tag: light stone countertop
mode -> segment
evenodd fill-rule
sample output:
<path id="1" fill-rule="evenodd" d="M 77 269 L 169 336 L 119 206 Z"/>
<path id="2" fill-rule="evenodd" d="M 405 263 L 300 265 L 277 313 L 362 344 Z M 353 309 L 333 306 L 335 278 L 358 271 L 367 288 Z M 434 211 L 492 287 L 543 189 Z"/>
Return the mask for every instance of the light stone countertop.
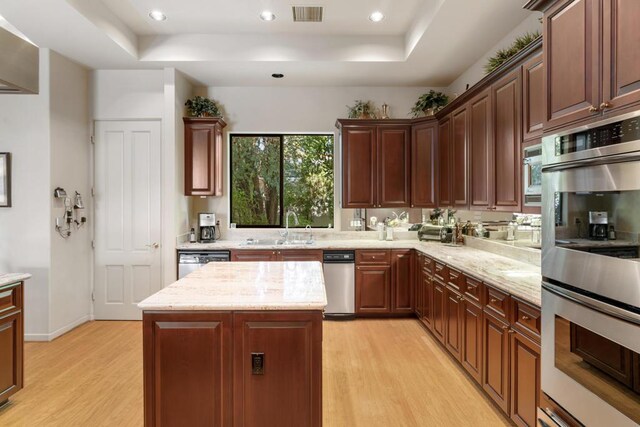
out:
<path id="1" fill-rule="evenodd" d="M 32 277 L 31 274 L 23 273 L 0 273 L 0 286 L 2 286 L 26 280 Z"/>
<path id="2" fill-rule="evenodd" d="M 465 246 L 453 247 L 437 242 L 423 242 L 415 240 L 402 240 L 386 241 L 349 239 L 350 240 L 318 240 L 312 245 L 247 245 L 242 241 L 219 241 L 209 244 L 183 244 L 178 246 L 178 250 L 268 250 L 308 249 L 415 249 L 435 259 L 521 299 L 537 306 L 541 306 L 541 270 L 539 266 L 525 262 L 515 260 L 483 250 Z"/>
<path id="3" fill-rule="evenodd" d="M 181 310 L 323 310 L 327 304 L 322 265 L 318 261 L 312 262 L 237 262 L 211 263 L 170 285 L 139 303 L 138 307 L 144 310 L 158 310 L 162 311 Z"/>

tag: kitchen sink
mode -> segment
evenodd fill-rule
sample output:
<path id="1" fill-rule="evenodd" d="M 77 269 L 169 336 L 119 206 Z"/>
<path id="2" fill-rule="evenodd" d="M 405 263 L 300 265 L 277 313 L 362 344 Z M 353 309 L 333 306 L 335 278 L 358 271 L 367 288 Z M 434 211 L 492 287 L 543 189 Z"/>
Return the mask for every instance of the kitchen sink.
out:
<path id="1" fill-rule="evenodd" d="M 310 245 L 316 242 L 312 240 L 296 240 L 274 239 L 250 239 L 252 238 L 246 240 L 244 244 L 248 246 L 277 246 L 281 245 L 285 246 L 292 245 Z"/>

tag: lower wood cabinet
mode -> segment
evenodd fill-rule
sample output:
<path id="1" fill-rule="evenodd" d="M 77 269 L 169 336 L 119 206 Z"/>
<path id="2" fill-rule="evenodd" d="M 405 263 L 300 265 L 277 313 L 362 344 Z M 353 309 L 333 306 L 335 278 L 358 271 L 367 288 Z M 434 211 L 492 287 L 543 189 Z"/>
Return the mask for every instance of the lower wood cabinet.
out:
<path id="1" fill-rule="evenodd" d="M 483 350 L 483 361 L 482 386 L 485 391 L 505 413 L 509 413 L 509 324 L 494 316 L 485 310 L 484 312 L 483 333 L 484 337 Z"/>
<path id="2" fill-rule="evenodd" d="M 460 361 L 467 372 L 480 384 L 482 380 L 482 347 L 483 337 L 482 308 L 471 302 L 467 298 L 463 296 L 461 325 L 462 331 L 462 347 Z"/>
<path id="3" fill-rule="evenodd" d="M 361 314 L 373 313 L 376 314 L 386 314 L 391 313 L 391 303 L 390 299 L 391 289 L 391 265 L 365 266 L 357 265 L 355 275 L 356 297 L 356 313 Z"/>
<path id="4" fill-rule="evenodd" d="M 432 314 L 432 331 L 435 336 L 440 342 L 444 343 L 445 337 L 445 321 L 446 323 L 445 315 L 446 293 L 446 286 L 442 283 L 435 279 L 434 278 L 432 287 L 433 291 Z"/>
<path id="5" fill-rule="evenodd" d="M 277 251 L 273 250 L 237 250 L 235 251 L 231 251 L 231 261 L 237 262 L 241 262 L 246 261 L 246 262 L 269 261 L 277 261 Z"/>
<path id="6" fill-rule="evenodd" d="M 317 311 L 272 312 L 145 312 L 143 316 L 144 340 L 144 378 L 145 426 L 259 426 L 274 427 L 283 425 L 316 427 L 322 424 L 321 400 L 322 386 L 322 313 Z"/>
<path id="7" fill-rule="evenodd" d="M 391 297 L 392 312 L 398 314 L 412 314 L 414 311 L 414 279 L 413 275 L 414 269 L 413 254 L 413 250 L 391 250 L 392 260 L 392 299 Z"/>
<path id="8" fill-rule="evenodd" d="M 0 404 L 4 403 L 12 396 L 23 388 L 23 367 L 24 363 L 23 356 L 24 337 L 23 324 L 23 287 L 22 283 L 17 283 L 0 287 Z"/>
<path id="9" fill-rule="evenodd" d="M 540 386 L 541 352 L 541 346 L 517 331 L 512 330 L 510 344 L 510 375 L 511 379 L 510 390 L 510 417 L 516 425 L 531 427 L 536 426 L 537 418 L 537 409 L 539 405 Z"/>
<path id="10" fill-rule="evenodd" d="M 422 275 L 422 279 L 421 283 L 422 287 L 422 296 L 423 300 L 422 305 L 422 315 L 421 320 L 429 330 L 433 329 L 433 297 L 434 293 L 433 286 L 433 278 L 430 272 L 426 270 L 423 270 Z"/>
<path id="11" fill-rule="evenodd" d="M 278 251 L 277 258 L 278 261 L 314 261 L 323 262 L 323 250 L 317 250 L 305 249 L 297 250 L 291 249 L 289 250 L 282 250 Z"/>
<path id="12" fill-rule="evenodd" d="M 422 266 L 424 263 L 424 255 L 417 253 L 414 259 L 414 280 L 415 298 L 414 302 L 415 308 L 415 313 L 418 319 L 422 320 L 424 311 L 424 288 L 423 286 L 424 274 Z"/>
<path id="13" fill-rule="evenodd" d="M 445 338 L 444 342 L 447 349 L 457 360 L 460 360 L 462 348 L 462 324 L 461 322 L 463 314 L 462 309 L 461 294 L 446 285 L 445 290 Z"/>
<path id="14" fill-rule="evenodd" d="M 231 251 L 231 261 L 241 262 L 246 261 L 313 261 L 323 262 L 323 250 L 301 249 L 271 250 L 243 250 L 245 249 Z"/>

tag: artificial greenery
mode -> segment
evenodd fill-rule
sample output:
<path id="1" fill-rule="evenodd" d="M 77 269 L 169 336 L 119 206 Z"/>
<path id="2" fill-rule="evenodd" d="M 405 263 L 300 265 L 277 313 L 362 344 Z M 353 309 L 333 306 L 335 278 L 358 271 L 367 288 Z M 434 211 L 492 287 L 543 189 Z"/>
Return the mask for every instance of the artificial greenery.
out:
<path id="1" fill-rule="evenodd" d="M 187 108 L 189 113 L 194 117 L 222 117 L 221 111 L 215 101 L 210 99 L 199 96 L 195 96 L 195 97 L 186 101 L 185 105 Z"/>
<path id="2" fill-rule="evenodd" d="M 441 109 L 447 104 L 449 99 L 448 96 L 441 92 L 437 92 L 433 90 L 428 91 L 430 92 L 424 94 L 420 96 L 414 106 L 411 110 L 413 117 L 418 117 L 422 115 L 424 111 L 432 108 L 434 113 Z"/>
<path id="3" fill-rule="evenodd" d="M 508 60 L 526 47 L 540 36 L 540 32 L 536 30 L 533 34 L 528 32 L 516 38 L 511 46 L 497 51 L 494 56 L 490 57 L 485 67 L 486 74 L 490 73 L 499 67 Z"/>
<path id="4" fill-rule="evenodd" d="M 359 119 L 376 118 L 375 108 L 372 102 L 370 101 L 355 100 L 355 104 L 352 106 L 347 106 L 349 111 L 348 118 L 353 119 Z"/>

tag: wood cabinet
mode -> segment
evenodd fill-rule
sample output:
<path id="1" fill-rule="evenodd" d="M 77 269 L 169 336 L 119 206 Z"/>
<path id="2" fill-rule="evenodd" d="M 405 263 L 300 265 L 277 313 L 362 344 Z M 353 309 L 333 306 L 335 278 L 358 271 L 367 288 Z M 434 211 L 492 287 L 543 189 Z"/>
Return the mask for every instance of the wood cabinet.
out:
<path id="1" fill-rule="evenodd" d="M 537 410 L 539 406 L 541 357 L 541 349 L 539 344 L 517 331 L 511 330 L 510 355 L 510 417 L 516 425 L 525 427 L 533 427 L 537 425 Z"/>
<path id="2" fill-rule="evenodd" d="M 23 388 L 24 375 L 23 373 L 24 361 L 23 357 L 24 337 L 23 290 L 23 284 L 19 282 L 0 287 L 0 405 L 7 401 L 13 395 Z"/>
<path id="3" fill-rule="evenodd" d="M 509 324 L 495 316 L 489 311 L 485 309 L 483 319 L 483 334 L 484 338 L 483 347 L 483 362 L 482 385 L 485 391 L 505 413 L 509 413 Z"/>
<path id="4" fill-rule="evenodd" d="M 422 315 L 421 319 L 423 323 L 429 329 L 433 329 L 433 302 L 434 298 L 433 281 L 433 277 L 431 273 L 427 270 L 423 268 L 422 275 L 422 297 L 423 301 L 422 306 Z"/>
<path id="5" fill-rule="evenodd" d="M 391 303 L 390 299 L 391 289 L 391 265 L 368 266 L 358 265 L 356 268 L 355 280 L 356 292 L 356 313 L 361 314 L 373 313 L 378 314 L 386 314 L 391 313 Z"/>
<path id="6" fill-rule="evenodd" d="M 424 273 L 422 267 L 424 263 L 424 255 L 418 252 L 414 258 L 414 282 L 415 296 L 414 303 L 415 313 L 417 318 L 422 321 L 424 310 L 423 308 L 424 304 L 424 292 L 423 285 Z"/>
<path id="7" fill-rule="evenodd" d="M 393 313 L 402 314 L 412 314 L 414 311 L 414 292 L 415 288 L 414 281 L 414 271 L 413 250 L 391 250 L 392 262 L 392 288 L 391 309 Z"/>
<path id="8" fill-rule="evenodd" d="M 434 278 L 432 282 L 433 295 L 432 306 L 432 331 L 435 337 L 443 344 L 445 340 L 446 316 L 445 318 L 446 296 L 446 286 L 438 280 Z"/>
<path id="9" fill-rule="evenodd" d="M 493 144 L 492 121 L 491 91 L 488 87 L 469 102 L 470 128 L 469 138 L 470 156 L 469 160 L 471 181 L 470 184 L 470 209 L 487 209 L 491 207 L 492 199 L 493 195 L 491 194 L 493 178 L 492 172 L 493 166 Z"/>
<path id="10" fill-rule="evenodd" d="M 410 124 L 398 121 L 394 124 L 388 121 L 384 125 L 376 121 L 368 121 L 338 120 L 338 126 L 341 130 L 342 150 L 342 177 L 343 181 L 342 208 L 404 207 L 410 206 L 410 165 L 411 153 Z"/>
<path id="11" fill-rule="evenodd" d="M 462 298 L 459 292 L 455 290 L 450 286 L 446 286 L 444 290 L 445 292 L 445 306 L 444 310 L 445 322 L 445 326 L 444 330 L 445 336 L 444 343 L 446 348 L 457 360 L 461 360 L 462 344 L 462 321 L 463 313 Z"/>
<path id="12" fill-rule="evenodd" d="M 221 196 L 223 192 L 223 178 L 224 174 L 223 167 L 224 162 L 223 155 L 223 130 L 226 124 L 221 118 L 183 118 L 184 125 L 185 195 L 194 196 Z"/>
<path id="13" fill-rule="evenodd" d="M 544 33 L 545 43 L 544 54 L 546 95 L 545 132 L 577 122 L 589 122 L 597 120 L 603 115 L 616 114 L 640 103 L 640 55 L 637 48 L 640 37 L 637 22 L 640 17 L 640 4 L 634 0 L 560 0 L 544 11 Z"/>
<path id="14" fill-rule="evenodd" d="M 482 353 L 483 334 L 482 336 L 483 327 L 482 308 L 474 303 L 465 295 L 462 302 L 461 311 L 462 347 L 460 361 L 465 370 L 479 383 L 481 383 L 482 365 Z"/>
<path id="15" fill-rule="evenodd" d="M 545 105 L 544 76 L 544 65 L 542 53 L 535 55 L 524 63 L 522 67 L 522 81 L 523 111 L 522 115 L 523 119 L 522 127 L 523 131 L 523 141 L 538 140 L 542 135 L 544 120 Z"/>
<path id="16" fill-rule="evenodd" d="M 451 165 L 451 189 L 454 207 L 464 208 L 468 207 L 468 139 L 469 117 L 467 106 L 463 106 L 452 113 L 451 118 L 452 125 L 451 157 L 450 161 Z"/>
<path id="17" fill-rule="evenodd" d="M 323 262 L 323 254 L 322 250 L 304 249 L 267 250 L 240 249 L 231 251 L 231 261 L 237 262 L 250 261 L 314 261 Z"/>
<path id="18" fill-rule="evenodd" d="M 412 127 L 411 147 L 411 207 L 430 208 L 435 208 L 438 202 L 437 197 L 437 177 L 436 173 L 437 157 L 437 143 L 438 145 L 437 132 L 438 126 L 436 120 L 431 120 L 427 122 L 418 124 Z"/>
<path id="19" fill-rule="evenodd" d="M 521 69 L 517 68 L 492 85 L 493 113 L 493 146 L 491 151 L 493 156 L 492 161 L 493 169 L 491 185 L 492 204 L 491 209 L 500 211 L 515 212 L 520 211 L 522 194 L 521 177 L 522 171 L 520 154 L 522 137 L 521 118 L 522 105 L 521 94 L 522 89 L 521 74 Z"/>
<path id="20" fill-rule="evenodd" d="M 438 206 L 444 208 L 452 205 L 453 201 L 452 196 L 451 157 L 452 150 L 451 123 L 451 117 L 447 116 L 439 120 L 438 129 L 438 180 L 437 189 L 438 187 Z"/>
<path id="21" fill-rule="evenodd" d="M 291 425 L 320 426 L 322 422 L 321 404 L 322 364 L 322 315 L 321 311 L 261 312 L 211 312 L 156 312 L 143 313 L 144 345 L 144 380 L 145 426 L 176 425 L 207 426 L 268 426 Z"/>

